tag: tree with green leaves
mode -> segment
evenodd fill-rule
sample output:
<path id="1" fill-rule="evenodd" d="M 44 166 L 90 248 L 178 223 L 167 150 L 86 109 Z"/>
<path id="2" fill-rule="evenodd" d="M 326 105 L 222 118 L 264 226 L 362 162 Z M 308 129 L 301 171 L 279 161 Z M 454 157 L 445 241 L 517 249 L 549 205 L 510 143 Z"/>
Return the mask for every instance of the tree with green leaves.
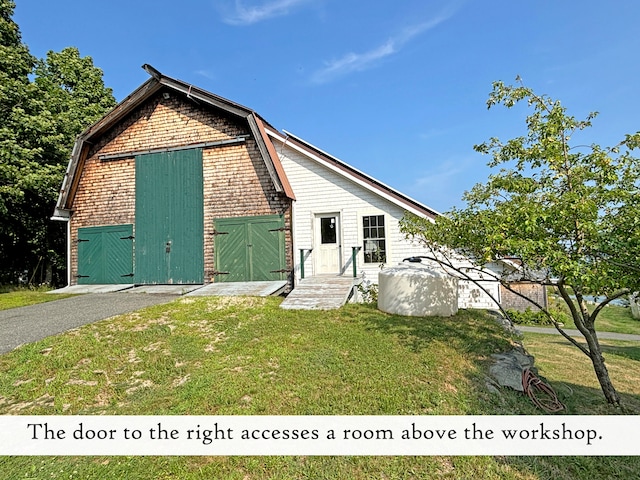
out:
<path id="1" fill-rule="evenodd" d="M 596 321 L 603 308 L 614 300 L 640 289 L 640 163 L 631 153 L 640 145 L 640 132 L 625 136 L 620 143 L 612 147 L 572 144 L 572 136 L 589 127 L 597 114 L 592 112 L 582 121 L 568 115 L 561 103 L 524 86 L 518 77 L 515 87 L 496 82 L 487 102 L 488 108 L 500 105 L 510 108 L 523 101 L 533 112 L 526 118 L 527 134 L 504 142 L 495 137 L 473 148 L 478 152 L 491 155 L 490 167 L 500 169 L 484 183 L 476 185 L 463 196 L 467 207 L 452 210 L 431 222 L 409 214 L 402 220 L 401 229 L 407 236 L 423 243 L 430 251 L 429 257 L 452 274 L 481 285 L 480 280 L 500 282 L 505 288 L 522 297 L 511 285 L 517 281 L 529 281 L 554 288 L 567 306 L 575 325 L 584 337 L 585 343 L 579 342 L 568 335 L 548 308 L 527 298 L 533 306 L 542 310 L 564 337 L 589 357 L 607 402 L 618 407 L 621 401 L 610 379 L 596 331 Z M 496 261 L 506 261 L 517 268 L 505 270 L 505 274 L 492 274 L 482 267 Z M 472 259 L 474 267 L 464 267 L 454 256 Z M 587 304 L 595 298 L 595 307 Z"/>
<path id="2" fill-rule="evenodd" d="M 15 158 L 30 158 L 34 153 L 23 142 L 20 133 L 21 129 L 20 118 L 25 111 L 30 87 L 29 75 L 35 66 L 36 59 L 31 56 L 26 46 L 22 44 L 18 27 L 11 18 L 15 5 L 12 1 L 0 0 L 0 116 L 1 120 L 0 125 L 0 257 L 4 269 L 8 265 L 13 247 L 16 242 L 15 234 L 9 225 L 14 223 L 13 206 L 23 200 L 23 192 L 17 181 L 20 170 Z"/>
<path id="3" fill-rule="evenodd" d="M 15 282 L 17 272 L 27 271 L 29 279 L 39 282 L 52 280 L 64 270 L 65 245 L 62 225 L 51 223 L 50 218 L 76 136 L 116 104 L 112 91 L 104 86 L 101 70 L 95 67 L 90 57 L 81 57 L 77 48 L 69 47 L 59 52 L 50 51 L 45 59 L 36 60 L 22 42 L 19 28 L 11 19 L 15 6 L 14 1 L 0 0 L 0 134 L 0 282 Z"/>

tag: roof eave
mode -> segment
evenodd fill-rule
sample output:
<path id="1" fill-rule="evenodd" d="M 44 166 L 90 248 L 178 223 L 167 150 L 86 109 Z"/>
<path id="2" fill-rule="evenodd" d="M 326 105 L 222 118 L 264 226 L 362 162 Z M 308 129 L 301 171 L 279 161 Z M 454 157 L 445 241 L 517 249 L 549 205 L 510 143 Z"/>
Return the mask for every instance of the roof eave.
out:
<path id="1" fill-rule="evenodd" d="M 259 133 L 256 137 L 260 149 L 266 149 L 262 156 L 268 156 L 271 160 L 271 165 L 273 168 L 273 173 L 270 169 L 269 172 L 277 187 L 281 187 L 277 190 L 285 194 L 288 199 L 295 200 L 295 195 L 287 177 L 278 155 L 274 148 L 273 144 L 266 131 L 264 123 L 258 115 L 252 115 L 250 123 L 255 123 L 255 126 Z"/>
<path id="2" fill-rule="evenodd" d="M 56 210 L 69 210 L 74 189 L 77 185 L 77 176 L 78 168 L 83 160 L 82 155 L 87 153 L 88 150 L 87 145 L 91 144 L 91 139 L 107 130 L 138 106 L 141 102 L 155 93 L 161 88 L 161 84 L 152 77 L 144 83 L 100 119 L 77 136 L 65 175 L 56 206 Z"/>
<path id="3" fill-rule="evenodd" d="M 267 133 L 285 144 L 296 145 L 299 150 L 303 152 L 308 156 L 311 154 L 318 159 L 314 161 L 320 161 L 342 175 L 355 181 L 402 207 L 406 210 L 415 214 L 433 219 L 441 215 L 439 212 L 404 194 L 335 157 L 322 150 L 308 142 L 285 130 L 283 135 L 275 129 L 268 129 Z"/>

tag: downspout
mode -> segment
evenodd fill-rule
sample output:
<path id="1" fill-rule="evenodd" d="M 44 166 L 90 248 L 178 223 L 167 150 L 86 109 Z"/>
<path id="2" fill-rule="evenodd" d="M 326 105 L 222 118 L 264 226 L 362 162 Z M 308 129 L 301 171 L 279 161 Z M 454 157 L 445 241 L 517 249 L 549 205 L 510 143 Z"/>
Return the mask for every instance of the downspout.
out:
<path id="1" fill-rule="evenodd" d="M 72 276 L 71 265 L 72 265 L 71 258 L 71 224 L 70 219 L 67 222 L 67 286 L 71 286 L 71 280 Z"/>
<path id="2" fill-rule="evenodd" d="M 295 266 L 296 262 L 297 242 L 297 238 L 296 229 L 297 223 L 295 220 L 295 201 L 291 201 L 291 231 L 292 245 L 293 267 L 293 283 L 292 287 L 295 288 L 298 282 L 298 275 Z M 300 269 L 304 267 L 300 265 Z"/>
<path id="3" fill-rule="evenodd" d="M 300 277 L 300 273 L 298 273 L 303 271 L 304 267 L 303 265 L 299 263 L 299 268 L 297 272 L 295 267 L 296 265 L 296 252 L 298 252 L 297 243 L 297 230 L 296 211 L 295 206 L 296 200 L 291 200 L 291 229 L 292 245 L 293 267 L 293 283 L 292 287 L 295 288 L 297 284 Z M 280 153 L 284 156 L 284 148 L 286 144 L 288 137 L 287 136 L 282 144 L 280 148 Z M 305 260 L 301 259 L 297 261 L 299 262 Z"/>

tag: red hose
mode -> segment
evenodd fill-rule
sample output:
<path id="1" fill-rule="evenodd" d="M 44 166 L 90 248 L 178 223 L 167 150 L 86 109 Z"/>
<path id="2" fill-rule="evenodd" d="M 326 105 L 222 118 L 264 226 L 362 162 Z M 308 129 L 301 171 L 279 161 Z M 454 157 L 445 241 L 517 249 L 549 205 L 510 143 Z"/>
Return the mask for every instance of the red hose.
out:
<path id="1" fill-rule="evenodd" d="M 558 412 L 565 409 L 565 405 L 560 402 L 556 394 L 552 388 L 537 377 L 529 368 L 524 368 L 522 375 L 522 385 L 525 393 L 537 407 L 550 413 Z"/>

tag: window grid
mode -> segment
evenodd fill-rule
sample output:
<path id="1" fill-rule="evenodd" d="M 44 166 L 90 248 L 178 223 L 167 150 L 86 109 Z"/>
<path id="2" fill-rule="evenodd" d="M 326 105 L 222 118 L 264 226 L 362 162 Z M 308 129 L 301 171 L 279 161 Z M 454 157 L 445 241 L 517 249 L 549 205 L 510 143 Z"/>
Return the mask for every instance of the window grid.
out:
<path id="1" fill-rule="evenodd" d="M 364 258 L 364 263 L 384 263 L 386 260 L 386 247 L 385 226 L 384 215 L 372 215 L 363 217 Z"/>

